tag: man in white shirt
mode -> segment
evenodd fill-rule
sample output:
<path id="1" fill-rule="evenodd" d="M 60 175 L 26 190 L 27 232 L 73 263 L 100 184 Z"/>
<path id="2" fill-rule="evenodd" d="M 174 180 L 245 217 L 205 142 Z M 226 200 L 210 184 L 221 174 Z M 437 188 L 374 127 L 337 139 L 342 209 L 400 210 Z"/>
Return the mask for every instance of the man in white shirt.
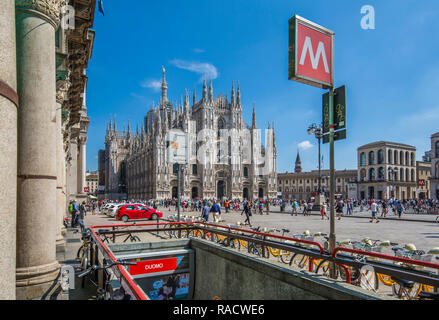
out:
<path id="1" fill-rule="evenodd" d="M 372 202 L 369 209 L 370 211 L 371 209 L 372 215 L 370 222 L 373 223 L 373 220 L 376 219 L 376 223 L 379 223 L 379 221 L 377 217 L 377 213 L 378 205 L 375 201 L 376 200 L 372 199 Z"/>

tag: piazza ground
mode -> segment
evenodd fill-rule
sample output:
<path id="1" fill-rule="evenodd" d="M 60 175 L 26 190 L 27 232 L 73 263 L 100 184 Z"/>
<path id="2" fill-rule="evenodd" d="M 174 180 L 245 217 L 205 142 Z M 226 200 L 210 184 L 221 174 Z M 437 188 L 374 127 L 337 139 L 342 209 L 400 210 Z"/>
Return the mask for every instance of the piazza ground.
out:
<path id="1" fill-rule="evenodd" d="M 414 243 L 418 249 L 426 251 L 434 247 L 439 247 L 439 224 L 435 222 L 436 215 L 429 215 L 407 214 L 400 220 L 390 212 L 386 219 L 380 219 L 380 223 L 369 223 L 370 212 L 363 212 L 355 211 L 352 217 L 344 217 L 340 220 L 335 219 L 335 229 L 338 242 L 345 239 L 361 241 L 363 238 L 368 237 L 372 239 L 387 240 L 398 243 L 402 246 L 407 243 Z M 285 213 L 275 212 L 280 209 L 274 207 L 269 216 L 254 214 L 251 218 L 252 225 L 270 228 L 288 228 L 291 232 L 287 235 L 300 234 L 307 230 L 312 234 L 318 232 L 329 233 L 329 220 L 321 220 L 320 215 L 314 214 L 305 217 L 300 214 L 297 216 L 290 216 L 291 210 L 287 209 Z M 93 215 L 88 213 L 85 219 L 85 226 L 97 225 L 120 224 L 125 224 L 115 219 L 99 214 Z M 231 211 L 227 214 L 222 210 L 222 219 L 226 221 L 221 224 L 235 224 L 239 221 L 243 223 L 245 219 L 245 215 L 235 211 Z M 159 211 L 163 212 L 165 219 L 171 215 L 176 215 L 175 208 L 159 208 Z M 181 215 L 194 216 L 199 216 L 201 212 L 191 211 L 185 212 L 181 211 Z"/>

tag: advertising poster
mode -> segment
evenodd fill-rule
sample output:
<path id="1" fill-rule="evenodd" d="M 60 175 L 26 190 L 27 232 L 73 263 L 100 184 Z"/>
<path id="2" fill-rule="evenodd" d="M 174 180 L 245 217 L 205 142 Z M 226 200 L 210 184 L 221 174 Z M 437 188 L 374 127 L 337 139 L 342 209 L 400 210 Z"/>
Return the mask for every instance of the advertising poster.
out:
<path id="1" fill-rule="evenodd" d="M 136 280 L 140 285 L 143 291 L 149 296 L 151 300 L 172 300 L 189 299 L 189 285 L 190 273 L 179 273 L 181 274 L 164 275 L 152 277 L 147 278 L 137 279 Z"/>

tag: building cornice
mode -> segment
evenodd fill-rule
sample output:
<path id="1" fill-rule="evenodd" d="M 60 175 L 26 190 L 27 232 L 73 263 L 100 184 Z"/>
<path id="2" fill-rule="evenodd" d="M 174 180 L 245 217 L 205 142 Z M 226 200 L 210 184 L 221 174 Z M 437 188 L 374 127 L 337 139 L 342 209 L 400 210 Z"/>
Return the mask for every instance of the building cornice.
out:
<path id="1" fill-rule="evenodd" d="M 49 21 L 54 27 L 56 29 L 60 22 L 60 18 L 61 8 L 65 4 L 65 0 L 15 0 L 15 5 L 17 10 L 20 11 L 32 13 L 31 11 L 42 14 L 47 17 Z"/>

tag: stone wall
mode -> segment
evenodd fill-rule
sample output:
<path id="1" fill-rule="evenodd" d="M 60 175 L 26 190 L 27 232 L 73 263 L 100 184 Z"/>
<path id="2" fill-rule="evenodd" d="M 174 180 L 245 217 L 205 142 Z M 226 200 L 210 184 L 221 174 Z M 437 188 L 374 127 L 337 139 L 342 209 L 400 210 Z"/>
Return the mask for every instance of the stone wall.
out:
<path id="1" fill-rule="evenodd" d="M 335 281 L 322 276 L 311 274 L 306 271 L 295 271 L 290 268 L 284 268 L 282 264 L 273 264 L 246 254 L 224 248 L 203 240 L 191 240 L 191 247 L 195 252 L 195 268 L 196 272 L 194 300 L 211 300 L 216 296 L 223 300 L 334 300 L 380 300 L 388 298 L 339 281 Z"/>

